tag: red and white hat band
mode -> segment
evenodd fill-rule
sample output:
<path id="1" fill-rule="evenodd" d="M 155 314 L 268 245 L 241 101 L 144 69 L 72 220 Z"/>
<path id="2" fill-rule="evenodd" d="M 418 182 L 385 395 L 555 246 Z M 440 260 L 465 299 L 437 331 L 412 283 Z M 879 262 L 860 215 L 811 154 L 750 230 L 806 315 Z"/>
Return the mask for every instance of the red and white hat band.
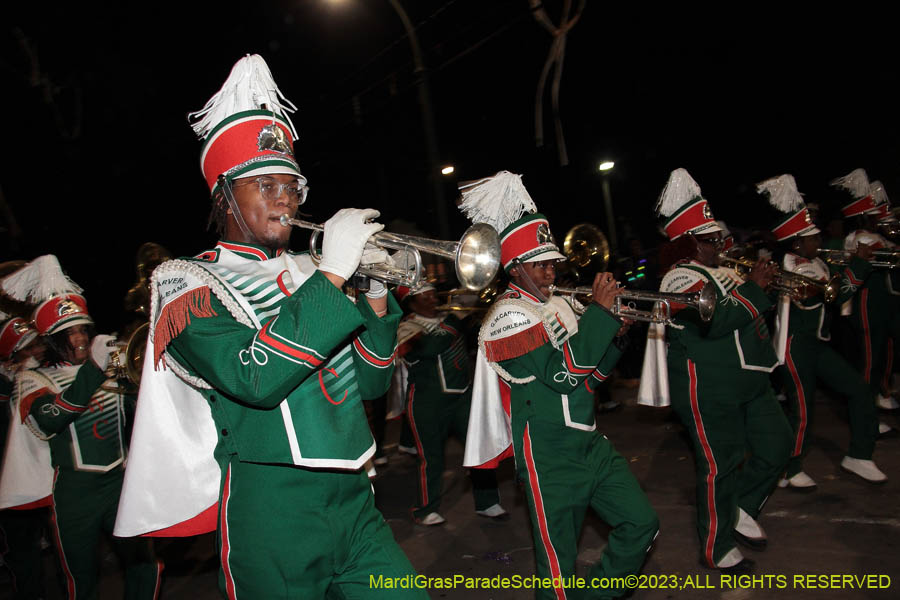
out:
<path id="1" fill-rule="evenodd" d="M 54 297 L 39 305 L 34 314 L 34 324 L 39 333 L 43 335 L 51 334 L 70 326 L 78 324 L 92 324 L 93 322 L 88 313 L 86 302 L 83 296 L 75 294 Z"/>
<path id="2" fill-rule="evenodd" d="M 215 186 L 219 175 L 226 174 L 238 167 L 257 162 L 261 164 L 276 163 L 284 163 L 283 171 L 300 173 L 292 149 L 293 140 L 289 128 L 283 123 L 264 111 L 248 111 L 238 115 L 234 120 L 226 122 L 211 134 L 204 146 L 201 156 L 201 167 L 211 191 Z"/>
<path id="3" fill-rule="evenodd" d="M 504 268 L 508 268 L 512 261 L 517 258 L 524 260 L 548 252 L 559 254 L 558 248 L 553 241 L 549 228 L 549 222 L 544 219 L 532 219 L 515 228 L 501 238 L 501 261 Z"/>
<path id="4" fill-rule="evenodd" d="M 773 233 L 778 241 L 782 241 L 794 236 L 799 235 L 815 227 L 806 207 L 794 213 L 789 217 L 785 221 L 773 228 Z"/>
<path id="5" fill-rule="evenodd" d="M 873 196 L 872 195 L 868 195 L 863 198 L 856 200 L 842 208 L 842 212 L 845 217 L 850 217 L 862 214 L 875 208 Z"/>
<path id="6" fill-rule="evenodd" d="M 716 223 L 705 199 L 700 198 L 670 219 L 664 226 L 664 230 L 670 240 L 674 240 L 689 232 L 696 232 L 708 230 L 721 231 L 721 229 Z"/>
<path id="7" fill-rule="evenodd" d="M 10 358 L 12 354 L 29 343 L 37 336 L 37 332 L 23 318 L 13 318 L 6 322 L 0 330 L 0 360 L 6 360 Z"/>

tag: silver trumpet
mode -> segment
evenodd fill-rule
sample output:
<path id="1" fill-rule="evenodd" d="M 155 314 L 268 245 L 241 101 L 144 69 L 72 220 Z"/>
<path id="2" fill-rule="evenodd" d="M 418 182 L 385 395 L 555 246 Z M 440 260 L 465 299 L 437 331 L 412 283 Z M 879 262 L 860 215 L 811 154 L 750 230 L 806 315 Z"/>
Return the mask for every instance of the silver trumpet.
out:
<path id="1" fill-rule="evenodd" d="M 697 310 L 702 321 L 707 322 L 712 319 L 716 304 L 716 293 L 712 283 L 707 282 L 699 292 L 681 293 L 650 292 L 641 290 L 626 290 L 616 297 L 611 312 L 619 317 L 655 323 L 670 323 L 672 319 L 671 303 L 682 304 Z M 592 296 L 592 288 L 586 287 L 568 288 L 551 285 L 550 292 L 566 295 Z M 655 303 L 652 310 L 639 310 L 634 303 L 638 301 L 646 301 Z"/>
<path id="2" fill-rule="evenodd" d="M 405 251 L 411 265 L 396 266 L 386 263 L 360 265 L 357 272 L 362 275 L 385 282 L 416 289 L 425 284 L 424 271 L 421 253 L 424 252 L 453 260 L 457 277 L 461 285 L 471 290 L 481 290 L 491 282 L 499 269 L 501 252 L 498 233 L 491 225 L 478 223 L 469 227 L 458 242 L 440 240 L 382 231 L 375 233 L 368 241 L 379 248 Z M 322 225 L 281 215 L 280 225 L 312 230 L 310 237 L 310 257 L 317 266 L 322 259 L 317 247 L 318 237 L 325 230 Z"/>

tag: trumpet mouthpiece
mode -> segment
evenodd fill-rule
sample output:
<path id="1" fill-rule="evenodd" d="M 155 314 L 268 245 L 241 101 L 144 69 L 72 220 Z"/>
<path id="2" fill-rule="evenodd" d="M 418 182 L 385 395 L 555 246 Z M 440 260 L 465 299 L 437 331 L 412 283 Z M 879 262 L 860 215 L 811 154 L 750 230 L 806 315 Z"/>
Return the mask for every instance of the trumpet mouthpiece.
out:
<path id="1" fill-rule="evenodd" d="M 285 214 L 284 214 L 280 217 L 279 221 L 281 225 L 285 227 L 289 227 L 290 225 L 290 219 L 289 215 Z"/>

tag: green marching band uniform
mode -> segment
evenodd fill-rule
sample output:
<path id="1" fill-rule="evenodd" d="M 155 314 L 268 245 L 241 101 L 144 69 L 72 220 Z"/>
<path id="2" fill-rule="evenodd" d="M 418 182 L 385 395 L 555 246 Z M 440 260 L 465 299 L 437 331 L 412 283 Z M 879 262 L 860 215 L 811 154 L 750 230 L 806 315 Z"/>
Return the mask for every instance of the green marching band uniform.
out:
<path id="1" fill-rule="evenodd" d="M 858 370 L 875 395 L 888 387 L 893 356 L 893 340 L 900 340 L 900 313 L 897 309 L 900 302 L 900 290 L 896 286 L 896 274 L 891 270 L 876 269 L 870 276 L 863 280 L 851 280 L 850 284 L 859 290 L 853 297 L 850 319 L 851 326 L 858 344 L 855 354 Z M 877 195 L 863 169 L 857 169 L 849 174 L 832 182 L 834 186 L 845 190 L 853 196 L 853 201 L 841 208 L 845 218 L 857 217 L 876 221 L 890 222 L 894 218 L 887 210 L 889 205 L 883 187 L 879 185 L 880 202 L 876 202 Z M 871 245 L 875 250 L 893 247 L 892 243 L 878 233 L 865 229 L 858 229 L 848 234 L 844 242 L 844 250 L 854 252 L 860 243 Z"/>
<path id="2" fill-rule="evenodd" d="M 400 338 L 409 340 L 398 350 L 407 367 L 407 398 L 406 413 L 409 420 L 418 454 L 417 484 L 418 488 L 417 501 L 412 513 L 415 520 L 424 524 L 438 524 L 445 521 L 439 515 L 428 518 L 440 509 L 445 446 L 447 438 L 451 433 L 464 443 L 468 427 L 472 377 L 463 322 L 453 314 L 431 318 L 414 313 L 402 320 Z M 470 471 L 476 511 L 485 511 L 500 502 L 494 470 L 474 469 Z M 424 286 L 416 292 L 409 292 L 409 288 L 401 286 L 397 291 L 398 297 L 406 297 L 434 289 L 430 286 Z"/>
<path id="3" fill-rule="evenodd" d="M 472 414 L 464 464 L 491 466 L 508 455 L 511 442 L 518 478 L 524 485 L 532 524 L 537 576 L 562 581 L 575 575 L 578 541 L 587 509 L 591 508 L 613 528 L 601 560 L 591 567 L 589 577 L 605 578 L 622 577 L 638 572 L 658 531 L 658 517 L 626 462 L 596 426 L 593 389 L 608 377 L 622 353 L 613 342 L 622 322 L 601 306 L 592 304 L 579 317 L 567 300 L 553 295 L 545 302 L 513 283 L 492 306 L 482 323 Z M 519 261 L 563 259 L 549 233 L 549 222 L 538 212 L 500 225 L 502 265 L 508 269 Z M 537 598 L 568 598 L 580 592 L 560 586 L 536 590 Z M 521 186 L 518 176 L 502 172 L 479 185 L 512 185 L 514 190 Z M 620 597 L 626 589 L 588 590 L 589 597 Z M 499 406 L 509 418 L 495 418 Z M 527 196 L 523 185 L 518 193 Z"/>
<path id="4" fill-rule="evenodd" d="M 716 307 L 711 321 L 703 322 L 696 310 L 679 310 L 666 328 L 668 383 L 673 408 L 692 439 L 695 457 L 697 504 L 697 528 L 701 543 L 702 561 L 709 567 L 729 568 L 746 560 L 736 548 L 734 531 L 743 528 L 745 522 L 758 529 L 754 521 L 780 476 L 790 453 L 791 431 L 770 384 L 769 375 L 779 364 L 763 314 L 774 306 L 765 292 L 755 282 L 742 280 L 733 269 L 708 267 L 695 260 L 675 265 L 662 279 L 660 290 L 667 293 L 696 292 L 711 282 L 716 292 Z M 671 241 L 685 235 L 720 231 L 696 183 L 684 169 L 673 170 L 656 211 L 666 218 L 665 231 Z M 645 361 L 643 378 L 651 376 L 652 361 Z M 663 341 L 648 338 L 648 348 Z"/>
<path id="5" fill-rule="evenodd" d="M 166 261 L 153 272 L 150 332 L 133 439 L 133 454 L 116 525 L 119 535 L 192 535 L 216 529 L 220 562 L 219 587 L 227 598 L 426 597 L 422 591 L 370 588 L 370 577 L 402 578 L 416 575 L 374 503 L 373 490 L 363 466 L 376 450 L 361 400 L 378 397 L 387 390 L 392 372 L 400 307 L 389 297 L 387 315 L 378 317 L 365 299 L 353 302 L 318 270 L 308 256 L 257 245 L 224 241 L 193 258 Z M 241 58 L 212 104 L 229 90 L 243 90 L 236 96 L 267 104 L 269 111 L 222 102 L 240 112 L 216 115 L 204 130 L 203 171 L 215 199 L 225 173 L 228 180 L 282 172 L 306 184 L 292 153 L 293 130 L 283 111 L 273 112 L 279 93 L 261 56 Z M 253 95 L 243 88 L 257 81 L 264 82 Z"/>
<path id="6" fill-rule="evenodd" d="M 877 433 L 877 421 L 873 394 L 857 371 L 829 345 L 831 316 L 822 290 L 814 294 L 791 299 L 783 366 L 778 368 L 789 399 L 787 416 L 794 434 L 791 456 L 780 486 L 802 491 L 814 488 L 816 482 L 803 471 L 802 461 L 808 447 L 815 414 L 816 381 L 821 379 L 830 389 L 847 398 L 851 436 L 849 448 L 843 463 L 845 467 L 859 461 L 871 461 Z M 813 223 L 792 176 L 784 175 L 761 182 L 757 189 L 768 196 L 770 204 L 782 214 L 772 231 L 778 242 L 793 241 L 797 250 L 806 237 L 819 236 L 820 231 Z M 830 267 L 816 256 L 806 257 L 794 252 L 785 252 L 782 264 L 783 271 L 800 274 L 826 285 L 837 274 L 840 283 L 834 301 L 839 305 L 851 299 L 857 292 L 860 282 L 867 280 L 873 270 L 869 262 L 853 256 L 845 268 Z"/>
<path id="7" fill-rule="evenodd" d="M 34 600 L 44 597 L 43 570 L 41 551 L 41 538 L 45 523 L 50 485 L 32 496 L 15 489 L 14 472 L 24 467 L 21 460 L 14 466 L 13 461 L 23 458 L 9 449 L 11 440 L 20 435 L 33 445 L 46 445 L 21 427 L 21 419 L 16 419 L 11 402 L 15 384 L 19 371 L 39 365 L 35 359 L 22 360 L 19 352 L 40 341 L 36 330 L 23 317 L 11 317 L 0 311 L 0 459 L 5 459 L 0 465 L 0 531 L 6 542 L 2 558 L 12 575 L 13 597 L 17 599 Z M 45 470 L 52 482 L 52 477 L 47 459 Z M 4 462 L 8 453 L 9 463 Z"/>
<path id="8" fill-rule="evenodd" d="M 129 424 L 134 413 L 135 396 L 116 391 L 102 387 L 109 379 L 92 355 L 80 365 L 63 362 L 21 372 L 17 378 L 12 400 L 20 418 L 36 437 L 48 441 L 53 470 L 50 527 L 59 556 L 67 596 L 70 600 L 98 598 L 100 565 L 97 549 L 102 533 L 111 534 L 114 526 L 127 457 Z M 154 598 L 158 596 L 162 563 L 155 560 L 149 539 L 113 539 L 116 550 L 125 564 L 125 598 Z M 37 306 L 33 320 L 38 332 L 46 337 L 78 325 L 93 326 L 85 300 L 79 293 L 55 293 Z M 49 255 L 36 259 L 8 278 L 5 283 L 20 275 L 26 280 L 32 278 L 25 270 L 36 270 L 45 288 L 47 279 L 65 280 L 56 258 Z M 111 339 L 107 336 L 96 336 L 94 343 Z"/>

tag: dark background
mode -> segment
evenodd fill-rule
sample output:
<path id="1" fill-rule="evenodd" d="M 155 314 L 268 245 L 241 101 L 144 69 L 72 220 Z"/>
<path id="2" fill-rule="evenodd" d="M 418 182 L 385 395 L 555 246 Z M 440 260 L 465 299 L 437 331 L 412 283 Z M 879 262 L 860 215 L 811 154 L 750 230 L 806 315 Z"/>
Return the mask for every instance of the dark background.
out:
<path id="1" fill-rule="evenodd" d="M 312 187 L 305 209 L 319 223 L 343 206 L 379 207 L 384 223 L 401 217 L 432 236 L 445 227 L 455 239 L 467 225 L 453 206 L 455 183 L 505 170 L 521 173 L 540 210 L 549 216 L 558 239 L 576 222 L 593 222 L 608 231 L 597 164 L 606 157 L 617 162 L 610 179 L 620 245 L 634 234 L 648 247 L 660 243 L 651 211 L 671 169 L 685 166 L 702 188 L 716 216 L 739 228 L 768 227 L 767 206 L 753 191 L 756 181 L 791 172 L 808 201 L 821 202 L 825 216 L 839 204 L 827 181 L 862 166 L 891 193 L 900 193 L 895 32 L 886 13 L 855 3 L 834 9 L 741 3 L 718 4 L 718 9 L 688 9 L 633 2 L 631 9 L 591 0 L 568 36 L 560 96 L 560 111 L 570 163 L 560 166 L 547 85 L 544 97 L 545 146 L 535 147 L 535 94 L 552 37 L 533 18 L 527 0 L 403 0 L 425 54 L 441 163 L 456 165 L 456 174 L 443 180 L 449 222 L 437 223 L 411 51 L 400 20 L 387 0 L 345 0 L 337 5 L 323 0 L 270 1 L 240 3 L 29 3 L 4 10 L 0 64 L 4 123 L 0 186 L 15 222 L 4 217 L 0 261 L 54 253 L 85 292 L 101 330 L 115 328 L 125 319 L 121 301 L 134 280 L 134 252 L 145 240 L 161 243 L 177 255 L 196 254 L 216 241 L 204 228 L 210 202 L 199 168 L 199 145 L 185 119 L 220 87 L 234 62 L 245 53 L 262 53 L 283 93 L 296 104 L 297 158 Z M 558 24 L 563 0 L 546 0 L 545 9 Z M 297 232 L 294 248 L 305 246 L 305 235 Z"/>

